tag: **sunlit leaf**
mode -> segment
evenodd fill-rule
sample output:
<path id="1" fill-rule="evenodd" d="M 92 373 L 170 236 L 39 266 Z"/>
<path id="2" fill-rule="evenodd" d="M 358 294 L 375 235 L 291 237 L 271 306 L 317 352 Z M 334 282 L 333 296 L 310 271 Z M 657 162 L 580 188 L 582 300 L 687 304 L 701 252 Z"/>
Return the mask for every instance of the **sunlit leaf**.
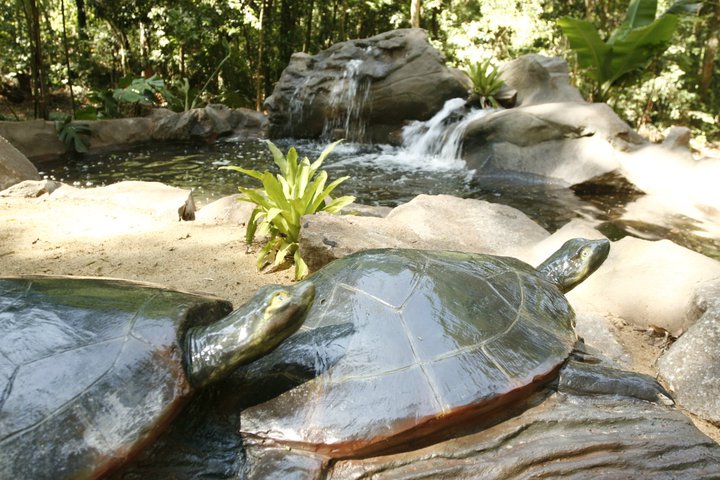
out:
<path id="1" fill-rule="evenodd" d="M 295 274 L 295 280 L 300 280 L 304 278 L 308 273 L 308 269 L 307 265 L 301 256 L 299 249 L 294 252 Z"/>

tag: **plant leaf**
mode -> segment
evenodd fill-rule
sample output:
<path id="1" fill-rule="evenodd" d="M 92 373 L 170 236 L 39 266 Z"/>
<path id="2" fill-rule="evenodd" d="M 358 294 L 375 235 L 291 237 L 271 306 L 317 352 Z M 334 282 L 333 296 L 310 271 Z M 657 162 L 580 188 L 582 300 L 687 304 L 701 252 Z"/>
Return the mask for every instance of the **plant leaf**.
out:
<path id="1" fill-rule="evenodd" d="M 287 154 L 287 171 L 282 172 L 285 176 L 289 185 L 293 186 L 296 182 L 296 178 L 298 166 L 297 160 L 298 156 L 296 149 L 294 147 L 290 147 Z"/>
<path id="2" fill-rule="evenodd" d="M 344 140 L 340 139 L 332 143 L 326 147 L 317 159 L 310 167 L 311 171 L 311 178 L 317 170 L 322 164 L 327 157 L 333 150 L 337 145 Z"/>
<path id="3" fill-rule="evenodd" d="M 616 41 L 612 48 L 610 75 L 604 80 L 605 87 L 609 87 L 625 74 L 643 68 L 652 56 L 664 51 L 667 47 L 678 26 L 678 17 L 674 15 L 665 15 L 650 24 L 640 28 L 633 29 L 622 39 Z"/>
<path id="4" fill-rule="evenodd" d="M 274 162 L 280 169 L 280 170 L 284 175 L 287 170 L 287 162 L 282 152 L 271 142 L 271 141 L 267 140 L 265 141 L 273 156 Z"/>
<path id="5" fill-rule="evenodd" d="M 322 209 L 329 213 L 337 213 L 343 208 L 356 200 L 354 196 L 344 196 L 342 197 L 338 197 L 333 200 Z"/>
<path id="6" fill-rule="evenodd" d="M 246 230 L 245 241 L 247 245 L 251 245 L 251 244 L 254 239 L 257 228 L 257 217 L 262 211 L 259 207 L 255 207 L 252 211 L 249 219 L 246 225 Z"/>
<path id="7" fill-rule="evenodd" d="M 282 240 L 277 251 L 272 267 L 277 267 L 285 261 L 287 257 L 294 253 L 294 248 L 297 248 L 297 243 L 292 242 L 287 242 L 286 240 Z"/>
<path id="8" fill-rule="evenodd" d="M 350 177 L 346 176 L 337 179 L 329 184 L 316 198 L 313 203 L 313 207 L 312 212 L 314 212 L 318 210 L 322 202 L 327 197 L 328 197 L 337 186 L 349 178 Z M 320 209 L 324 211 L 324 208 Z"/>
<path id="9" fill-rule="evenodd" d="M 239 172 L 245 174 L 262 181 L 262 173 L 255 170 L 247 169 L 237 166 L 222 166 L 218 169 L 225 170 L 231 170 Z"/>
<path id="10" fill-rule="evenodd" d="M 297 249 L 294 254 L 295 272 L 295 280 L 299 281 L 305 277 L 308 273 L 308 269 L 307 265 L 302 258 L 299 249 Z"/>
<path id="11" fill-rule="evenodd" d="M 557 22 L 566 36 L 572 49 L 576 52 L 578 63 L 581 68 L 588 70 L 589 76 L 600 83 L 604 83 L 607 77 L 606 73 L 607 69 L 609 48 L 601 39 L 596 27 L 590 22 L 570 17 L 562 17 Z"/>

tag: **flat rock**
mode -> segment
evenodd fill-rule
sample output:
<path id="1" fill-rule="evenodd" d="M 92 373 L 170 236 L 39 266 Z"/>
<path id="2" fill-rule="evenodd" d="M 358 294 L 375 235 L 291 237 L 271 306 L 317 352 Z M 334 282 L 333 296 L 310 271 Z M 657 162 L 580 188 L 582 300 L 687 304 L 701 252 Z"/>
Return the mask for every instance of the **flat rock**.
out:
<path id="1" fill-rule="evenodd" d="M 694 291 L 701 284 L 720 275 L 720 262 L 689 250 L 666 240 L 652 242 L 631 237 L 627 237 L 613 243 L 608 258 L 601 268 L 567 295 L 572 304 L 587 311 L 604 312 L 623 319 L 629 323 L 641 327 L 660 327 L 676 337 L 689 328 L 686 312 Z"/>
<path id="2" fill-rule="evenodd" d="M 0 191 L 7 189 L 9 187 L 25 180 L 36 180 L 40 178 L 37 168 L 16 148 L 4 138 L 0 135 Z"/>
<path id="3" fill-rule="evenodd" d="M 335 463 L 330 474 L 322 478 L 343 479 L 362 478 L 385 479 L 470 478 L 495 479 L 558 478 L 586 479 L 609 478 L 637 479 L 720 478 L 720 446 L 697 430 L 687 418 L 675 409 L 649 402 L 613 396 L 582 396 L 554 394 L 541 405 L 486 430 L 413 451 L 362 460 L 342 460 Z"/>
<path id="4" fill-rule="evenodd" d="M 25 180 L 10 187 L 0 192 L 0 197 L 31 198 L 35 198 L 44 194 L 48 194 L 53 192 L 64 184 L 60 182 L 49 180 Z"/>
<path id="5" fill-rule="evenodd" d="M 217 224 L 232 224 L 245 226 L 255 205 L 244 201 L 239 201 L 240 194 L 233 194 L 235 195 L 226 196 L 208 204 L 199 209 L 196 214 L 196 220 L 199 222 Z"/>
<path id="6" fill-rule="evenodd" d="M 678 403 L 691 412 L 715 424 L 720 426 L 720 277 L 704 285 L 697 290 L 693 299 L 690 317 L 704 311 L 702 315 L 658 360 L 659 373 L 673 392 Z"/>
<path id="7" fill-rule="evenodd" d="M 446 195 L 419 195 L 409 202 L 393 209 L 385 218 L 344 215 L 316 215 L 303 217 L 300 244 L 301 254 L 312 271 L 331 261 L 360 250 L 371 248 L 403 248 L 440 249 L 497 254 L 508 254 L 512 249 L 521 250 L 546 238 L 549 234 L 520 211 L 510 207 L 479 200 L 463 199 Z"/>
<path id="8" fill-rule="evenodd" d="M 73 215 L 73 221 L 65 221 L 64 225 L 69 226 L 74 234 L 91 235 L 102 235 L 113 230 L 141 231 L 149 226 L 164 222 L 178 222 L 183 214 L 186 218 L 194 217 L 195 207 L 191 191 L 169 186 L 158 182 L 125 181 L 106 186 L 89 189 L 81 189 L 63 185 L 51 194 L 43 198 L 48 202 L 59 200 L 77 205 Z"/>

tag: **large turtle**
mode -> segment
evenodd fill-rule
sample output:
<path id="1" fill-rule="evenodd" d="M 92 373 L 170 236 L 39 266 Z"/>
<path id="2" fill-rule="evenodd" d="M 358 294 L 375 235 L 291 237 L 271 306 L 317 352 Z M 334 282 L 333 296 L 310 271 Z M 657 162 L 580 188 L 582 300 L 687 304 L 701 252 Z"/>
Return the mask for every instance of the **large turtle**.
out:
<path id="1" fill-rule="evenodd" d="M 396 250 L 367 250 L 333 262 L 310 277 L 316 288 L 316 297 L 303 328 L 283 345 L 281 357 L 263 359 L 248 369 L 265 368 L 262 364 L 276 362 L 268 370 L 284 375 L 306 375 L 309 380 L 268 401 L 242 411 L 241 428 L 248 450 L 247 472 L 251 477 L 278 476 L 315 468 L 317 461 L 382 455 L 433 441 L 449 430 L 475 418 L 492 417 L 553 381 L 575 346 L 574 313 L 564 294 L 595 270 L 608 256 L 609 241 L 572 239 L 536 269 L 515 258 L 444 251 Z M 326 342 L 311 333 L 335 326 L 347 332 Z"/>
<path id="2" fill-rule="evenodd" d="M 292 287 L 269 286 L 260 290 L 248 303 L 231 313 L 231 305 L 225 301 L 131 282 L 82 278 L 25 277 L 0 279 L 0 479 L 33 479 L 96 478 L 121 463 L 154 438 L 172 418 L 193 391 L 224 376 L 237 367 L 266 354 L 300 327 L 314 294 L 313 283 L 305 282 Z"/>

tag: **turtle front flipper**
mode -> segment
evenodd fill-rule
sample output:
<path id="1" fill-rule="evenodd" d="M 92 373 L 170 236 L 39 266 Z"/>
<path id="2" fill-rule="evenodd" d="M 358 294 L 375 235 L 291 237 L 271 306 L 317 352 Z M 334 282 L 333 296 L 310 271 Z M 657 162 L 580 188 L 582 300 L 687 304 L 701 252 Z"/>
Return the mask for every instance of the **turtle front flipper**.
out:
<path id="1" fill-rule="evenodd" d="M 224 377 L 240 365 L 250 362 L 272 351 L 285 339 L 300 328 L 313 301 L 315 289 L 311 282 L 305 281 L 289 287 L 274 285 L 261 288 L 252 299 L 223 319 L 211 325 L 194 327 L 188 330 L 185 343 L 186 369 L 191 384 L 197 388 Z"/>

